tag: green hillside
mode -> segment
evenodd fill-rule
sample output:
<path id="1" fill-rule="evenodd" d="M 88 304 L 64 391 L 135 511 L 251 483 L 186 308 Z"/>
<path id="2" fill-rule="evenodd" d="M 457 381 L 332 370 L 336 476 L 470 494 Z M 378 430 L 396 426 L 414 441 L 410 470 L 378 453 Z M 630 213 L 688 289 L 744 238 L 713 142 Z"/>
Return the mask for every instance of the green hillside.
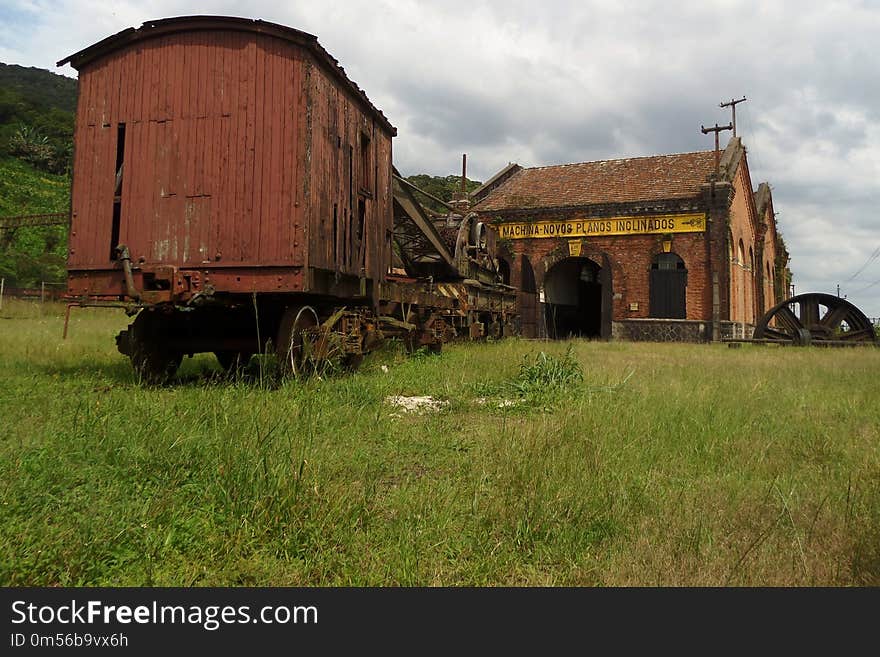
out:
<path id="1" fill-rule="evenodd" d="M 30 163 L 36 168 L 50 173 L 66 173 L 69 169 L 72 150 L 72 141 L 77 92 L 77 81 L 45 70 L 0 63 L 0 155 L 12 155 Z"/>
<path id="2" fill-rule="evenodd" d="M 61 284 L 65 278 L 65 262 L 67 246 L 67 226 L 46 226 L 14 229 L 0 229 L 0 276 L 8 287 L 38 287 L 41 282 Z M 6 156 L 0 158 L 0 217 L 45 213 L 64 212 L 69 209 L 69 181 L 67 176 L 45 173 L 16 158 Z"/>
<path id="3" fill-rule="evenodd" d="M 68 176 L 43 172 L 14 157 L 0 157 L 0 217 L 45 213 L 66 212 L 69 207 L 69 196 L 70 182 Z"/>
<path id="4" fill-rule="evenodd" d="M 45 213 L 66 212 L 69 207 L 69 174 L 78 81 L 44 70 L 0 63 L 0 217 Z M 37 287 L 42 282 L 61 284 L 65 277 L 65 261 L 67 245 L 67 226 L 0 229 L 0 276 L 8 287 Z"/>
<path id="5" fill-rule="evenodd" d="M 18 97 L 25 110 L 42 114 L 45 109 L 56 109 L 69 114 L 75 113 L 77 96 L 77 80 L 42 69 L 0 63 L 0 88 Z"/>

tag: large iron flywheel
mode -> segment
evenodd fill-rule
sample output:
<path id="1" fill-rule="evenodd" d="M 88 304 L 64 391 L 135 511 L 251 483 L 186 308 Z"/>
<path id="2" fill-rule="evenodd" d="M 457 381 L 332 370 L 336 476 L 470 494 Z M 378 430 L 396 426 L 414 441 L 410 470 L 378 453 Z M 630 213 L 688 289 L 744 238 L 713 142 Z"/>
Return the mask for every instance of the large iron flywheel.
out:
<path id="1" fill-rule="evenodd" d="M 855 306 L 845 299 L 833 295 L 821 293 L 806 293 L 789 298 L 770 309 L 757 324 L 754 333 L 754 339 L 761 339 L 787 341 L 800 345 L 830 343 L 845 343 L 878 342 L 873 326 L 868 318 Z"/>

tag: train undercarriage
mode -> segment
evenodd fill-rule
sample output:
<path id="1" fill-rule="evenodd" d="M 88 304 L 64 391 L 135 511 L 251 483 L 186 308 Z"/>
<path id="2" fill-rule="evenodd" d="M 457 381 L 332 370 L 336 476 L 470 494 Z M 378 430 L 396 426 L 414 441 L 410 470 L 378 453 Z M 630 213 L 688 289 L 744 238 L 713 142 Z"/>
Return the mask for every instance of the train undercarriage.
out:
<path id="1" fill-rule="evenodd" d="M 486 291 L 475 300 L 473 284 L 449 285 L 465 298 L 470 297 L 472 303 L 402 283 L 391 283 L 380 286 L 387 294 L 376 304 L 363 303 L 303 294 L 281 295 L 224 295 L 198 306 L 159 304 L 141 308 L 132 323 L 116 337 L 118 351 L 129 357 L 140 378 L 149 383 L 163 383 L 173 376 L 184 357 L 211 351 L 225 370 L 233 371 L 246 365 L 255 354 L 275 354 L 282 373 L 299 377 L 327 370 L 355 370 L 367 354 L 376 349 L 388 338 L 400 339 L 411 352 L 423 348 L 433 352 L 441 351 L 443 344 L 459 339 L 495 339 L 517 334 L 515 296 L 512 292 Z"/>
<path id="2" fill-rule="evenodd" d="M 309 272 L 312 292 L 266 292 L 216 291 L 218 275 L 207 271 L 183 271 L 172 268 L 132 267 L 124 247 L 119 248 L 118 270 L 112 275 L 125 292 L 123 298 L 83 299 L 70 305 L 121 305 L 136 318 L 116 339 L 118 351 L 129 357 L 140 378 L 147 383 L 163 383 L 172 378 L 184 357 L 206 352 L 214 353 L 224 370 L 233 371 L 246 365 L 255 354 L 275 354 L 281 373 L 297 377 L 328 370 L 355 370 L 366 355 L 390 338 L 402 340 L 408 350 L 440 351 L 444 343 L 459 339 L 496 339 L 519 334 L 516 290 L 500 280 L 491 229 L 478 223 L 474 216 L 451 213 L 439 219 L 418 202 L 412 188 L 395 179 L 394 259 L 384 282 L 337 280 L 321 289 L 322 272 Z"/>

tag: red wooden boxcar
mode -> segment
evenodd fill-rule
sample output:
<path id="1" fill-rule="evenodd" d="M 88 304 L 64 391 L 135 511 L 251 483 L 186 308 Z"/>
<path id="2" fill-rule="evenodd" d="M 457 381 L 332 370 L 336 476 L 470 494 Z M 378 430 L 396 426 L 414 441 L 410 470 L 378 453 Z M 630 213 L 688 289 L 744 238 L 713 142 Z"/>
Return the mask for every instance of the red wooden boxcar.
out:
<path id="1" fill-rule="evenodd" d="M 385 331 L 407 331 L 421 343 L 438 343 L 451 327 L 441 317 L 457 305 L 442 298 L 412 298 L 430 290 L 386 283 L 394 234 L 392 139 L 397 131 L 311 34 L 259 20 L 199 16 L 158 20 L 118 33 L 64 59 L 79 71 L 68 268 L 68 293 L 83 302 L 127 302 L 132 312 L 142 311 L 117 343 L 144 376 L 159 381 L 174 372 L 183 355 L 213 350 L 223 364 L 233 365 L 274 342 L 283 362 L 293 369 L 336 348 L 354 362 L 379 339 L 384 316 Z M 388 319 L 399 303 L 416 300 L 416 313 Z M 507 295 L 496 306 L 512 313 Z"/>

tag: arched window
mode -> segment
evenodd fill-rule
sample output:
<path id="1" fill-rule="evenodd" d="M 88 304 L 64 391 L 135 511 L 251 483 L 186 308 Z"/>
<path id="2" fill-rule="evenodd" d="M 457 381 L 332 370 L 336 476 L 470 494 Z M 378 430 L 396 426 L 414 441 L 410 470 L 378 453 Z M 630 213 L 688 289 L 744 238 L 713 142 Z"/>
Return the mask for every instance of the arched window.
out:
<path id="1" fill-rule="evenodd" d="M 687 270 L 684 262 L 676 253 L 661 253 L 656 255 L 652 262 L 650 276 L 650 291 L 649 295 L 650 307 L 650 316 L 656 318 L 665 318 L 686 319 L 686 302 Z"/>
<path id="2" fill-rule="evenodd" d="M 738 245 L 738 261 L 740 265 L 744 267 L 745 265 L 744 244 L 741 238 Z"/>
<path id="3" fill-rule="evenodd" d="M 527 293 L 536 294 L 536 285 L 533 268 L 527 256 L 523 254 L 521 257 L 521 291 Z"/>

